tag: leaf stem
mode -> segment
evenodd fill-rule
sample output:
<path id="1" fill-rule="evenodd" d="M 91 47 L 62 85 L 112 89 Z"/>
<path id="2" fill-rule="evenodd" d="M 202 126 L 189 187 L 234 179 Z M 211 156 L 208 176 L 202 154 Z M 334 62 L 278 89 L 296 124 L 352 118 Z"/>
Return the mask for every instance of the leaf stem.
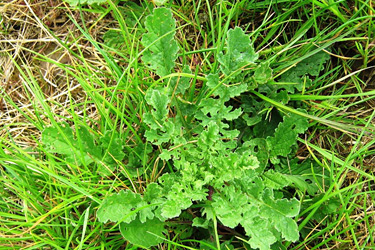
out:
<path id="1" fill-rule="evenodd" d="M 220 247 L 220 243 L 218 234 L 217 225 L 218 227 L 217 222 L 217 220 L 215 212 L 213 210 L 214 215 L 213 217 L 214 227 L 215 239 L 217 247 L 218 250 L 222 249 Z"/>

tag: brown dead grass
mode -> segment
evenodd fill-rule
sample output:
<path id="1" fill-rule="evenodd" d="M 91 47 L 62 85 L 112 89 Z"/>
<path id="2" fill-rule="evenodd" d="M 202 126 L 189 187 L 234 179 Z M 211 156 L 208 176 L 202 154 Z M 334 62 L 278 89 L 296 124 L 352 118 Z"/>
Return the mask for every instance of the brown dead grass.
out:
<path id="1" fill-rule="evenodd" d="M 83 64 L 59 43 L 58 38 L 67 43 L 71 42 L 69 49 L 76 52 L 81 51 L 86 60 L 93 62 L 92 66 L 103 68 L 104 63 L 102 58 L 93 47 L 82 38 L 81 33 L 74 23 L 69 19 L 68 15 L 72 17 L 78 24 L 82 25 L 80 12 L 69 9 L 62 1 L 44 0 L 8 0 L 0 2 L 0 14 L 2 18 L 0 29 L 0 127 L 6 128 L 0 130 L 0 137 L 12 137 L 17 144 L 23 147 L 34 147 L 35 143 L 32 137 L 36 138 L 40 137 L 40 132 L 20 111 L 24 112 L 34 121 L 41 120 L 46 124 L 50 124 L 41 106 L 25 82 L 34 81 L 41 90 L 46 101 L 55 115 L 58 122 L 60 116 L 68 119 L 72 117 L 67 110 L 71 108 L 71 104 L 83 103 L 87 97 L 77 81 L 53 63 L 42 60 L 36 54 L 40 54 L 55 62 L 75 67 Z M 99 15 L 83 11 L 83 17 L 92 37 L 99 40 L 106 28 L 113 20 L 107 18 L 97 22 Z M 94 112 L 89 115 L 92 119 L 99 119 L 94 107 L 90 107 Z M 76 115 L 82 115 L 83 109 L 76 109 Z M 21 71 L 26 73 L 26 78 L 22 75 Z"/>

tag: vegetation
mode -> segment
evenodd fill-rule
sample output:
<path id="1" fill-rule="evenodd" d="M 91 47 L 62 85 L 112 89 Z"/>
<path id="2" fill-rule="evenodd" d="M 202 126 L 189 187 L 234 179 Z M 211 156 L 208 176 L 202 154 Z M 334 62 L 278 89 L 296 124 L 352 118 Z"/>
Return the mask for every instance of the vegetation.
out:
<path id="1" fill-rule="evenodd" d="M 371 249 L 375 246 L 374 157 L 375 39 L 374 9 L 370 0 L 336 1 L 313 0 L 259 1 L 145 1 L 77 0 L 51 1 L 35 0 L 31 1 L 5 1 L 0 4 L 1 83 L 0 88 L 0 179 L 0 246 L 5 249 L 139 249 Z"/>

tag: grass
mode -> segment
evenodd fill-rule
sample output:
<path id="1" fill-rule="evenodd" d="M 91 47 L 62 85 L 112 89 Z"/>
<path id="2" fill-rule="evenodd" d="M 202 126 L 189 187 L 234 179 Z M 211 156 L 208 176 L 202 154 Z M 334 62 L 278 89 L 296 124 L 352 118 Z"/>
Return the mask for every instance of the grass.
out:
<path id="1" fill-rule="evenodd" d="M 99 223 L 95 213 L 104 198 L 125 188 L 141 194 L 147 184 L 156 180 L 162 170 L 174 167 L 158 159 L 158 149 L 146 154 L 148 145 L 143 137 L 146 127 L 141 116 L 150 109 L 144 100 L 145 91 L 151 87 L 162 84 L 162 80 L 144 66 L 140 59 L 144 51 L 139 39 L 145 31 L 143 23 L 145 16 L 152 12 L 153 4 L 143 0 L 133 12 L 121 11 L 124 2 L 109 1 L 103 6 L 70 7 L 62 2 L 36 0 L 23 3 L 12 1 L 0 2 L 0 75 L 2 79 L 0 87 L 0 193 L 0 249 L 137 249 L 137 247 L 125 242 L 116 225 Z M 298 158 L 313 159 L 328 178 L 317 197 L 308 197 L 303 201 L 300 215 L 297 219 L 301 236 L 297 243 L 283 242 L 286 249 L 371 249 L 375 246 L 374 169 L 374 134 L 375 40 L 374 6 L 372 1 L 342 1 L 308 0 L 215 2 L 206 0 L 169 2 L 166 6 L 171 7 L 178 22 L 176 37 L 181 47 L 176 72 L 180 72 L 184 65 L 191 66 L 191 90 L 186 101 L 194 102 L 207 96 L 202 81 L 205 74 L 217 72 L 219 65 L 214 58 L 223 47 L 228 28 L 239 26 L 249 32 L 262 61 L 269 62 L 275 79 L 304 59 L 323 51 L 331 55 L 322 72 L 313 79 L 311 87 L 289 95 L 291 102 L 286 104 L 265 96 L 256 90 L 251 92 L 270 104 L 267 113 L 275 108 L 306 116 L 310 121 L 309 131 L 299 139 Z M 101 175 L 97 164 L 73 164 L 57 154 L 50 153 L 41 142 L 41 132 L 48 126 L 59 128 L 62 120 L 75 127 L 82 126 L 98 137 L 118 131 L 126 156 L 124 161 L 118 161 L 115 170 L 106 176 Z M 207 242 L 197 235 L 184 241 L 180 231 L 170 232 L 169 240 L 157 247 L 161 249 L 208 248 Z M 118 31 L 112 43 L 102 37 L 110 28 Z M 249 249 L 249 245 L 242 243 L 233 233 L 232 239 L 237 247 Z M 296 106 L 306 108 L 308 115 L 296 110 Z M 83 138 L 77 137 L 77 145 L 84 145 Z M 143 148 L 141 155 L 136 147 Z"/>

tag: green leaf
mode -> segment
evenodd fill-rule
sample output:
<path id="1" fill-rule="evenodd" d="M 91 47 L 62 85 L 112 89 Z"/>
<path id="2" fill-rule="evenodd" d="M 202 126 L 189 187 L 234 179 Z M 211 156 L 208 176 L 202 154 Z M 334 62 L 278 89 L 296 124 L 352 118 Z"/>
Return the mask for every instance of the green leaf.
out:
<path id="1" fill-rule="evenodd" d="M 251 236 L 251 237 L 248 241 L 248 242 L 252 248 L 256 249 L 265 250 L 269 250 L 271 245 L 275 242 L 277 241 L 277 239 L 270 229 L 270 223 L 266 220 L 263 219 L 258 216 L 254 215 L 254 213 L 258 213 L 259 212 L 255 210 L 254 212 L 248 212 L 244 214 L 244 217 L 249 218 L 242 223 L 242 224 L 246 232 L 246 234 Z"/>
<path id="2" fill-rule="evenodd" d="M 340 198 L 336 197 L 332 197 L 327 200 L 324 193 L 317 195 L 314 196 L 312 200 L 306 201 L 303 204 L 303 208 L 307 209 L 309 207 L 315 205 L 319 203 L 320 204 L 318 209 L 314 212 L 311 218 L 311 221 L 315 220 L 324 225 L 327 225 L 331 221 L 326 217 L 333 214 L 337 214 L 340 210 L 340 208 L 342 205 Z M 321 202 L 322 198 L 325 202 L 320 203 Z M 306 233 L 310 233 L 310 230 L 309 232 Z"/>
<path id="3" fill-rule="evenodd" d="M 174 174 L 165 174 L 158 179 L 164 191 L 163 195 L 166 199 L 165 203 L 160 207 L 161 213 L 162 218 L 173 218 L 178 216 L 181 214 L 181 210 L 185 209 L 192 205 L 192 201 L 189 195 L 189 191 L 184 189 L 186 188 L 182 182 L 181 184 L 181 177 Z"/>
<path id="4" fill-rule="evenodd" d="M 130 1 L 122 1 L 121 6 L 117 6 L 118 9 L 123 17 L 125 22 L 128 27 L 128 28 L 132 28 L 138 24 L 141 24 L 139 23 L 142 19 L 142 18 L 148 10 L 134 2 Z M 144 29 L 143 29 L 142 25 L 138 25 L 137 28 L 137 33 L 144 33 Z"/>
<path id="5" fill-rule="evenodd" d="M 137 215 L 134 211 L 141 206 L 142 198 L 139 194 L 134 193 L 129 190 L 121 190 L 119 193 L 106 198 L 103 202 L 99 209 L 96 216 L 100 219 L 98 220 L 105 223 L 108 221 L 116 222 L 120 221 L 122 222 L 129 223 L 135 219 Z"/>
<path id="6" fill-rule="evenodd" d="M 286 114 L 283 121 L 279 125 L 275 131 L 275 135 L 271 137 L 267 137 L 266 141 L 270 152 L 270 159 L 272 163 L 279 163 L 277 156 L 281 156 L 286 157 L 290 152 L 291 154 L 292 147 L 296 142 L 298 134 L 305 132 L 309 125 L 307 118 L 294 114 Z M 297 109 L 301 112 L 306 112 L 305 110 Z"/>
<path id="7" fill-rule="evenodd" d="M 323 51 L 321 51 L 305 59 L 300 62 L 294 67 L 284 73 L 281 78 L 282 79 L 286 81 L 294 81 L 306 74 L 308 74 L 312 76 L 318 76 L 320 72 L 324 69 L 324 64 L 330 57 L 330 55 Z"/>
<path id="8" fill-rule="evenodd" d="M 243 149 L 246 149 L 250 151 L 252 155 L 256 157 L 258 159 L 259 163 L 259 169 L 257 169 L 257 172 L 263 172 L 267 165 L 268 164 L 269 154 L 267 146 L 266 140 L 262 138 L 256 138 L 245 142 L 242 146 Z"/>
<path id="9" fill-rule="evenodd" d="M 147 144 L 139 143 L 133 148 L 129 148 L 130 152 L 126 154 L 127 158 L 127 163 L 126 167 L 130 174 L 134 176 L 137 176 L 137 168 L 145 167 L 149 158 L 149 154 L 152 152 L 152 148 L 151 144 Z"/>
<path id="10" fill-rule="evenodd" d="M 173 77 L 170 81 L 170 87 L 169 87 L 171 94 L 170 92 L 170 96 L 175 95 L 181 94 L 185 94 L 186 90 L 189 88 L 190 84 L 190 78 L 181 76 L 183 77 Z M 182 72 L 185 73 L 191 73 L 190 67 L 187 65 L 186 64 L 183 68 Z"/>
<path id="11" fill-rule="evenodd" d="M 107 2 L 107 0 L 64 0 L 62 1 L 66 2 L 71 5 L 74 6 L 87 4 L 88 5 L 98 4 L 102 4 Z"/>
<path id="12" fill-rule="evenodd" d="M 199 217 L 195 217 L 193 220 L 192 226 L 196 227 L 200 227 L 203 228 L 208 229 L 210 221 L 204 218 Z"/>
<path id="13" fill-rule="evenodd" d="M 227 106 L 219 100 L 209 98 L 202 101 L 200 110 L 195 114 L 195 118 L 201 121 L 201 125 L 206 126 L 210 123 L 218 123 L 220 132 L 223 133 L 225 128 L 228 128 L 228 125 L 223 121 L 231 121 L 238 118 L 242 114 L 242 110 L 239 108 L 235 109 L 231 106 Z"/>
<path id="14" fill-rule="evenodd" d="M 269 62 L 264 62 L 259 65 L 254 72 L 254 80 L 259 84 L 265 84 L 270 80 L 272 79 L 272 70 L 269 66 Z"/>
<path id="15" fill-rule="evenodd" d="M 166 93 L 167 89 L 151 89 L 147 91 L 145 98 L 148 104 L 152 106 L 153 108 L 150 113 L 146 113 L 143 118 L 144 122 L 151 127 L 145 133 L 146 139 L 156 145 L 160 145 L 167 142 L 179 132 L 175 129 L 180 127 L 178 121 L 167 120 L 168 114 L 168 105 L 170 101 L 169 97 Z"/>
<path id="16" fill-rule="evenodd" d="M 307 192 L 311 195 L 314 195 L 319 189 L 312 175 L 299 175 L 285 174 L 278 172 L 273 171 L 275 170 L 269 170 L 263 174 L 265 185 L 273 189 L 281 189 L 287 186 L 292 187 L 294 187 L 303 192 Z"/>
<path id="17" fill-rule="evenodd" d="M 144 52 L 142 59 L 149 68 L 155 70 L 159 76 L 165 76 L 171 73 L 171 71 L 175 65 L 175 61 L 177 58 L 177 53 L 179 49 L 177 42 L 174 38 L 176 26 L 175 21 L 173 18 L 171 10 L 166 8 L 155 8 L 153 14 L 148 16 L 146 19 L 145 25 L 148 33 L 144 34 L 142 38 L 142 43 L 146 49 Z"/>
<path id="18" fill-rule="evenodd" d="M 164 123 L 160 128 L 146 131 L 145 134 L 146 139 L 151 142 L 155 145 L 160 145 L 163 143 L 169 142 L 178 131 L 176 131 L 176 126 L 174 125 L 176 124 L 171 121 L 167 121 L 169 122 Z"/>
<path id="19" fill-rule="evenodd" d="M 106 165 L 107 166 L 111 167 L 117 165 L 117 161 L 121 162 L 124 158 L 125 154 L 123 150 L 123 142 L 118 132 L 109 130 L 104 133 L 104 134 L 99 140 L 101 148 L 103 149 L 103 161 Z M 104 167 L 102 167 L 100 171 L 101 171 L 105 174 L 110 174 L 110 172 Z"/>
<path id="20" fill-rule="evenodd" d="M 149 248 L 156 245 L 162 243 L 166 237 L 162 234 L 167 232 L 164 227 L 165 223 L 156 218 L 149 220 L 142 223 L 137 219 L 129 223 L 120 223 L 120 231 L 123 237 L 131 243 L 135 245 L 141 246 L 145 248 Z"/>
<path id="21" fill-rule="evenodd" d="M 78 127 L 78 139 L 74 134 L 73 129 L 66 123 L 62 123 L 58 125 L 60 129 L 53 127 L 46 127 L 42 133 L 42 142 L 45 146 L 46 150 L 51 153 L 56 153 L 65 156 L 67 162 L 78 165 L 88 165 L 96 160 L 99 161 L 101 160 L 101 150 L 95 143 L 94 137 L 86 128 L 82 126 Z"/>
<path id="22" fill-rule="evenodd" d="M 190 238 L 193 234 L 194 232 L 193 227 L 188 223 L 184 223 L 187 221 L 193 221 L 193 214 L 192 214 L 188 212 L 183 212 L 179 217 L 179 219 L 171 223 L 169 223 L 169 229 L 173 231 L 176 236 L 178 235 L 178 238 L 181 239 L 186 239 Z"/>
<path id="23" fill-rule="evenodd" d="M 248 202 L 248 197 L 239 192 L 236 191 L 234 186 L 228 186 L 225 190 L 226 197 L 214 194 L 213 199 L 212 206 L 220 221 L 226 226 L 231 228 L 235 228 L 239 224 L 243 222 L 243 213 L 247 211 L 251 206 Z"/>
<path id="24" fill-rule="evenodd" d="M 161 6 L 167 3 L 169 1 L 167 0 L 152 0 L 155 5 L 160 6 Z"/>
<path id="25" fill-rule="evenodd" d="M 296 84 L 292 83 L 287 85 L 285 84 L 282 85 L 278 84 L 267 84 L 259 85 L 258 91 L 264 93 L 266 93 L 268 97 L 280 103 L 284 104 L 288 102 L 290 98 L 288 92 L 292 93 L 294 88 Z M 266 107 L 270 107 L 273 105 L 269 103 L 264 103 L 262 104 Z"/>
<path id="26" fill-rule="evenodd" d="M 210 122 L 207 127 L 207 129 L 203 131 L 199 137 L 197 144 L 201 149 L 206 150 L 204 149 L 209 149 L 216 143 L 219 138 L 219 128 L 217 124 L 213 122 Z"/>
<path id="27" fill-rule="evenodd" d="M 125 41 L 124 37 L 121 31 L 119 30 L 108 30 L 103 36 L 103 40 L 105 44 L 106 45 L 110 47 L 119 49 L 120 48 L 124 45 Z"/>
<path id="28" fill-rule="evenodd" d="M 147 91 L 145 98 L 148 104 L 152 106 L 153 108 L 152 112 L 151 113 L 153 117 L 159 124 L 163 122 L 167 117 L 168 111 L 167 107 L 169 103 L 169 98 L 167 94 L 162 92 L 160 89 L 152 89 Z"/>
<path id="29" fill-rule="evenodd" d="M 130 39 L 141 39 L 141 34 L 145 33 L 144 28 L 139 24 L 143 23 L 143 17 L 148 10 L 131 1 L 122 1 L 121 6 L 117 5 L 116 7 L 120 13 L 127 27 L 126 27 L 129 31 L 133 37 Z M 126 46 L 125 39 L 127 32 L 123 30 L 117 29 L 112 29 L 103 34 L 103 40 L 106 46 L 118 49 L 122 49 Z M 111 12 L 114 19 L 118 18 L 115 13 Z M 137 32 L 132 32 L 134 27 L 136 26 Z M 121 51 L 126 53 L 129 51 Z"/>
<path id="30" fill-rule="evenodd" d="M 234 29 L 230 29 L 227 35 L 225 51 L 226 50 L 225 56 L 222 52 L 219 53 L 218 60 L 220 63 L 222 72 L 227 76 L 228 76 L 245 66 L 250 64 L 254 64 L 258 58 L 258 54 L 256 54 L 254 50 L 249 36 L 245 34 L 241 28 L 237 27 Z M 236 75 L 232 75 L 232 79 L 233 77 Z"/>
<path id="31" fill-rule="evenodd" d="M 174 198 L 170 198 L 163 204 L 162 211 L 161 215 L 165 218 L 172 218 L 176 217 L 180 215 L 182 210 L 185 209 L 189 208 L 192 204 L 192 202 L 190 198 L 175 192 L 172 193 L 175 194 Z"/>
<path id="32" fill-rule="evenodd" d="M 290 160 L 286 163 L 280 164 L 280 167 L 276 166 L 275 173 L 281 174 L 288 179 L 290 186 L 302 191 L 303 192 L 307 191 L 307 193 L 314 197 L 320 189 L 319 187 L 323 187 L 324 185 L 329 183 L 329 177 L 325 175 L 321 167 L 314 162 L 309 160 L 305 160 L 304 162 L 300 163 L 299 159 L 295 158 L 295 159 Z"/>
<path id="33" fill-rule="evenodd" d="M 283 238 L 289 241 L 295 241 L 299 239 L 299 234 L 298 227 L 296 223 L 292 218 L 298 215 L 300 207 L 299 201 L 295 199 L 287 200 L 288 199 L 275 200 L 272 189 L 266 188 L 264 191 L 262 198 L 264 205 L 262 205 L 260 211 L 261 217 L 268 218 L 279 232 L 281 232 Z"/>
<path id="34" fill-rule="evenodd" d="M 220 83 L 218 74 L 210 74 L 206 76 L 207 81 L 206 85 L 208 88 L 214 90 L 213 95 L 218 96 L 221 98 L 218 100 L 220 103 L 224 103 L 228 101 L 232 98 L 238 96 L 242 93 L 246 91 L 247 91 L 247 85 L 246 83 L 242 83 L 238 85 L 225 85 L 221 83 Z"/>
<path id="35" fill-rule="evenodd" d="M 307 75 L 318 76 L 320 72 L 324 69 L 324 64 L 331 56 L 323 51 L 321 51 L 305 59 L 300 62 L 294 67 L 287 71 L 280 77 L 279 82 L 297 83 L 294 85 L 279 85 L 279 88 L 282 87 L 289 91 L 287 92 L 294 93 L 294 88 L 300 91 L 304 88 L 310 87 L 312 82 Z"/>
<path id="36" fill-rule="evenodd" d="M 234 228 L 239 224 L 245 228 L 246 234 L 250 237 L 249 244 L 254 248 L 259 248 L 262 250 L 269 249 L 271 245 L 277 241 L 280 234 L 283 239 L 290 241 L 296 241 L 299 236 L 298 228 L 296 223 L 292 218 L 299 214 L 300 206 L 299 202 L 295 199 L 282 199 L 275 197 L 272 189 L 265 187 L 265 183 L 260 178 L 256 177 L 256 173 L 254 171 L 243 173 L 240 178 L 233 181 L 229 181 L 215 192 L 212 197 L 212 206 L 219 220 L 226 226 Z"/>
<path id="37" fill-rule="evenodd" d="M 88 165 L 92 163 L 97 163 L 98 170 L 102 175 L 106 176 L 110 174 L 120 162 L 124 159 L 125 155 L 123 151 L 123 143 L 117 131 L 108 130 L 104 132 L 103 136 L 101 136 L 99 140 L 92 134 L 88 130 L 85 126 L 78 126 L 76 133 L 74 131 L 67 123 L 61 123 L 59 128 L 51 127 L 46 128 L 42 133 L 42 142 L 45 146 L 45 148 L 48 152 L 62 155 L 68 163 L 79 165 Z"/>

